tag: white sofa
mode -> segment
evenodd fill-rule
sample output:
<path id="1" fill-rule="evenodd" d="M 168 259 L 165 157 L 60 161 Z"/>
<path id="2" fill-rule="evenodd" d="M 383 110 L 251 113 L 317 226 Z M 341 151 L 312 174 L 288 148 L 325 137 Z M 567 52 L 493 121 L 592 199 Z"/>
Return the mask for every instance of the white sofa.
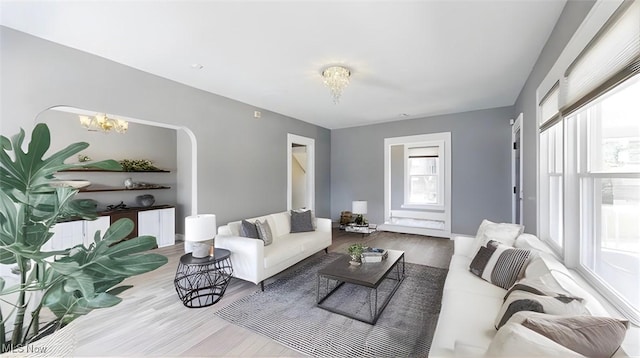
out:
<path id="1" fill-rule="evenodd" d="M 240 236 L 241 221 L 231 222 L 224 226 L 219 227 L 218 234 L 215 239 L 215 247 L 227 249 L 232 253 L 230 257 L 233 267 L 233 277 L 252 282 L 256 284 L 260 283 L 264 291 L 264 280 L 278 273 L 324 248 L 325 252 L 332 242 L 331 220 L 324 218 L 315 218 L 315 231 L 295 233 L 290 233 L 291 226 L 290 221 L 290 212 L 282 212 L 254 218 L 245 219 L 250 222 L 266 220 L 271 230 L 273 237 L 273 241 L 270 245 L 264 246 L 263 240 L 244 237 Z"/>
<path id="2" fill-rule="evenodd" d="M 512 337 L 501 337 L 500 345 L 504 347 L 498 347 L 494 323 L 500 311 L 507 290 L 494 285 L 471 273 L 469 267 L 477 248 L 477 243 L 475 237 L 457 236 L 454 239 L 454 252 L 444 287 L 441 310 L 430 352 L 430 357 L 452 357 L 495 356 L 535 356 L 552 354 L 566 356 L 580 356 L 543 336 L 520 325 L 516 327 L 522 334 L 531 335 L 531 344 L 536 346 L 533 351 Z M 523 278 L 533 279 L 545 275 L 545 279 L 559 285 L 574 296 L 584 298 L 586 313 L 595 316 L 610 316 L 604 307 L 589 293 L 574 280 L 571 274 L 555 257 L 549 248 L 533 235 L 521 234 L 514 243 L 514 247 L 538 250 L 542 252 L 526 266 Z M 521 317 L 530 313 L 522 312 Z M 495 337 L 497 343 L 491 345 Z M 498 353 L 495 348 L 502 352 Z"/>

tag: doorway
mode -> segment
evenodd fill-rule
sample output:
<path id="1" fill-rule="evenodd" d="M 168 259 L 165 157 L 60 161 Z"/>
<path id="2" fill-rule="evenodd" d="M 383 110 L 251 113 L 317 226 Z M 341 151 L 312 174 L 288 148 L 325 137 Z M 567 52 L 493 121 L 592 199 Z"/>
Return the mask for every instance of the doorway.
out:
<path id="1" fill-rule="evenodd" d="M 287 136 L 287 210 L 307 208 L 315 211 L 315 140 L 313 139 L 289 133 Z"/>
<path id="2" fill-rule="evenodd" d="M 522 224 L 523 199 L 522 178 L 522 127 L 523 113 L 520 113 L 516 120 L 513 121 L 512 130 L 512 211 L 512 223 L 518 224 Z"/>

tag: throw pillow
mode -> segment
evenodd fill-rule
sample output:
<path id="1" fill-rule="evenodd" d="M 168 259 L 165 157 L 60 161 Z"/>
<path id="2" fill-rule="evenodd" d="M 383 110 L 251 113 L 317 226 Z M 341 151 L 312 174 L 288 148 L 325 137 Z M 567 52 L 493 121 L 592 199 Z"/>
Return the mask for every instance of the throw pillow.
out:
<path id="1" fill-rule="evenodd" d="M 483 246 L 490 240 L 497 241 L 509 246 L 514 246 L 515 240 L 523 231 L 524 227 L 518 224 L 502 223 L 495 223 L 485 219 L 482 222 L 477 232 L 474 242 L 474 248 L 471 252 L 471 257 L 474 257 L 479 250 L 481 246 Z"/>
<path id="2" fill-rule="evenodd" d="M 474 274 L 495 285 L 508 290 L 516 281 L 520 276 L 520 274 L 528 258 L 531 251 L 522 249 L 515 249 L 492 240 L 485 245 L 481 247 L 471 263 L 470 267 L 470 271 Z"/>
<path id="3" fill-rule="evenodd" d="M 258 239 L 259 238 L 257 230 L 255 223 L 252 223 L 246 220 L 242 220 L 241 225 L 241 236 L 245 237 Z"/>
<path id="4" fill-rule="evenodd" d="M 500 329 L 509 319 L 515 313 L 521 311 L 529 311 L 536 312 L 559 315 L 580 315 L 587 314 L 584 304 L 581 298 L 562 296 L 547 296 L 520 290 L 515 290 L 508 293 L 495 321 L 495 328 Z"/>
<path id="5" fill-rule="evenodd" d="M 534 333 L 520 324 L 510 322 L 500 329 L 493 338 L 484 356 L 487 357 L 576 357 L 585 357 L 539 334 Z"/>
<path id="6" fill-rule="evenodd" d="M 311 215 L 311 219 L 314 231 L 315 230 L 317 229 L 317 219 L 313 210 L 305 208 L 300 208 L 298 209 L 294 209 L 293 211 L 299 212 L 310 211 Z"/>
<path id="7" fill-rule="evenodd" d="M 525 320 L 522 325 L 552 340 L 557 343 L 574 351 L 589 357 L 611 357 L 618 350 L 624 339 L 628 325 L 628 321 L 624 321 L 609 317 L 580 316 L 570 317 L 546 316 L 548 317 L 530 317 Z"/>
<path id="8" fill-rule="evenodd" d="M 272 232 L 268 223 L 266 219 L 265 218 L 264 222 L 258 221 L 257 219 L 255 224 L 257 229 L 259 239 L 260 239 L 264 242 L 264 246 L 266 246 L 270 245 L 273 241 L 273 239 Z"/>
<path id="9" fill-rule="evenodd" d="M 302 212 L 298 212 L 292 209 L 291 214 L 291 226 L 290 231 L 291 233 L 304 232 L 314 231 L 311 215 L 311 211 L 307 210 Z"/>

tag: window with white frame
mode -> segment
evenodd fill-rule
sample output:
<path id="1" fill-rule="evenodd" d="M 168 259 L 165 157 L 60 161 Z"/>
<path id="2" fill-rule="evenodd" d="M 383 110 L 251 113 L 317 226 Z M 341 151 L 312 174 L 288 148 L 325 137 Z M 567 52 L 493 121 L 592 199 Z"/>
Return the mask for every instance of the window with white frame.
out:
<path id="1" fill-rule="evenodd" d="M 428 143 L 405 145 L 405 198 L 403 207 L 408 208 L 430 208 L 443 206 L 444 202 L 444 172 L 441 167 L 444 143 L 442 142 L 432 142 Z"/>
<path id="2" fill-rule="evenodd" d="M 563 129 L 562 122 L 558 122 L 542 131 L 540 135 L 540 204 L 541 228 L 540 237 L 550 242 L 560 248 L 563 246 L 563 149 Z"/>
<path id="3" fill-rule="evenodd" d="M 595 10 L 608 14 L 594 30 L 570 56 L 561 56 L 539 89 L 555 82 L 551 89 L 544 92 L 538 110 L 539 124 L 539 236 L 560 248 L 569 266 L 575 268 L 616 307 L 635 324 L 640 323 L 640 213 L 640 1 L 618 1 L 617 5 L 612 2 L 596 2 Z M 586 22 L 595 21 L 599 16 L 588 16 Z"/>
<path id="4" fill-rule="evenodd" d="M 640 75 L 636 75 L 568 117 L 566 121 L 576 121 L 576 129 L 577 177 L 579 181 L 580 233 L 581 246 L 580 265 L 628 304 L 638 310 L 640 299 L 640 200 L 640 101 Z"/>

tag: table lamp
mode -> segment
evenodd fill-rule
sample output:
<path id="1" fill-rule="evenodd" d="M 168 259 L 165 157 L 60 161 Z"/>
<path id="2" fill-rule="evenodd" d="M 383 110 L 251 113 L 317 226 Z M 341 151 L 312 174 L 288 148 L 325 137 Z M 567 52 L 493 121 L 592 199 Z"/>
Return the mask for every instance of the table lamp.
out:
<path id="1" fill-rule="evenodd" d="M 216 216 L 212 214 L 205 214 L 201 215 L 196 215 L 185 217 L 185 252 L 187 253 L 191 251 L 194 258 L 203 258 L 213 254 L 213 241 L 217 232 L 216 220 Z"/>
<path id="2" fill-rule="evenodd" d="M 353 201 L 352 204 L 352 212 L 357 215 L 355 222 L 358 225 L 362 225 L 365 223 L 364 214 L 367 214 L 367 201 Z"/>

